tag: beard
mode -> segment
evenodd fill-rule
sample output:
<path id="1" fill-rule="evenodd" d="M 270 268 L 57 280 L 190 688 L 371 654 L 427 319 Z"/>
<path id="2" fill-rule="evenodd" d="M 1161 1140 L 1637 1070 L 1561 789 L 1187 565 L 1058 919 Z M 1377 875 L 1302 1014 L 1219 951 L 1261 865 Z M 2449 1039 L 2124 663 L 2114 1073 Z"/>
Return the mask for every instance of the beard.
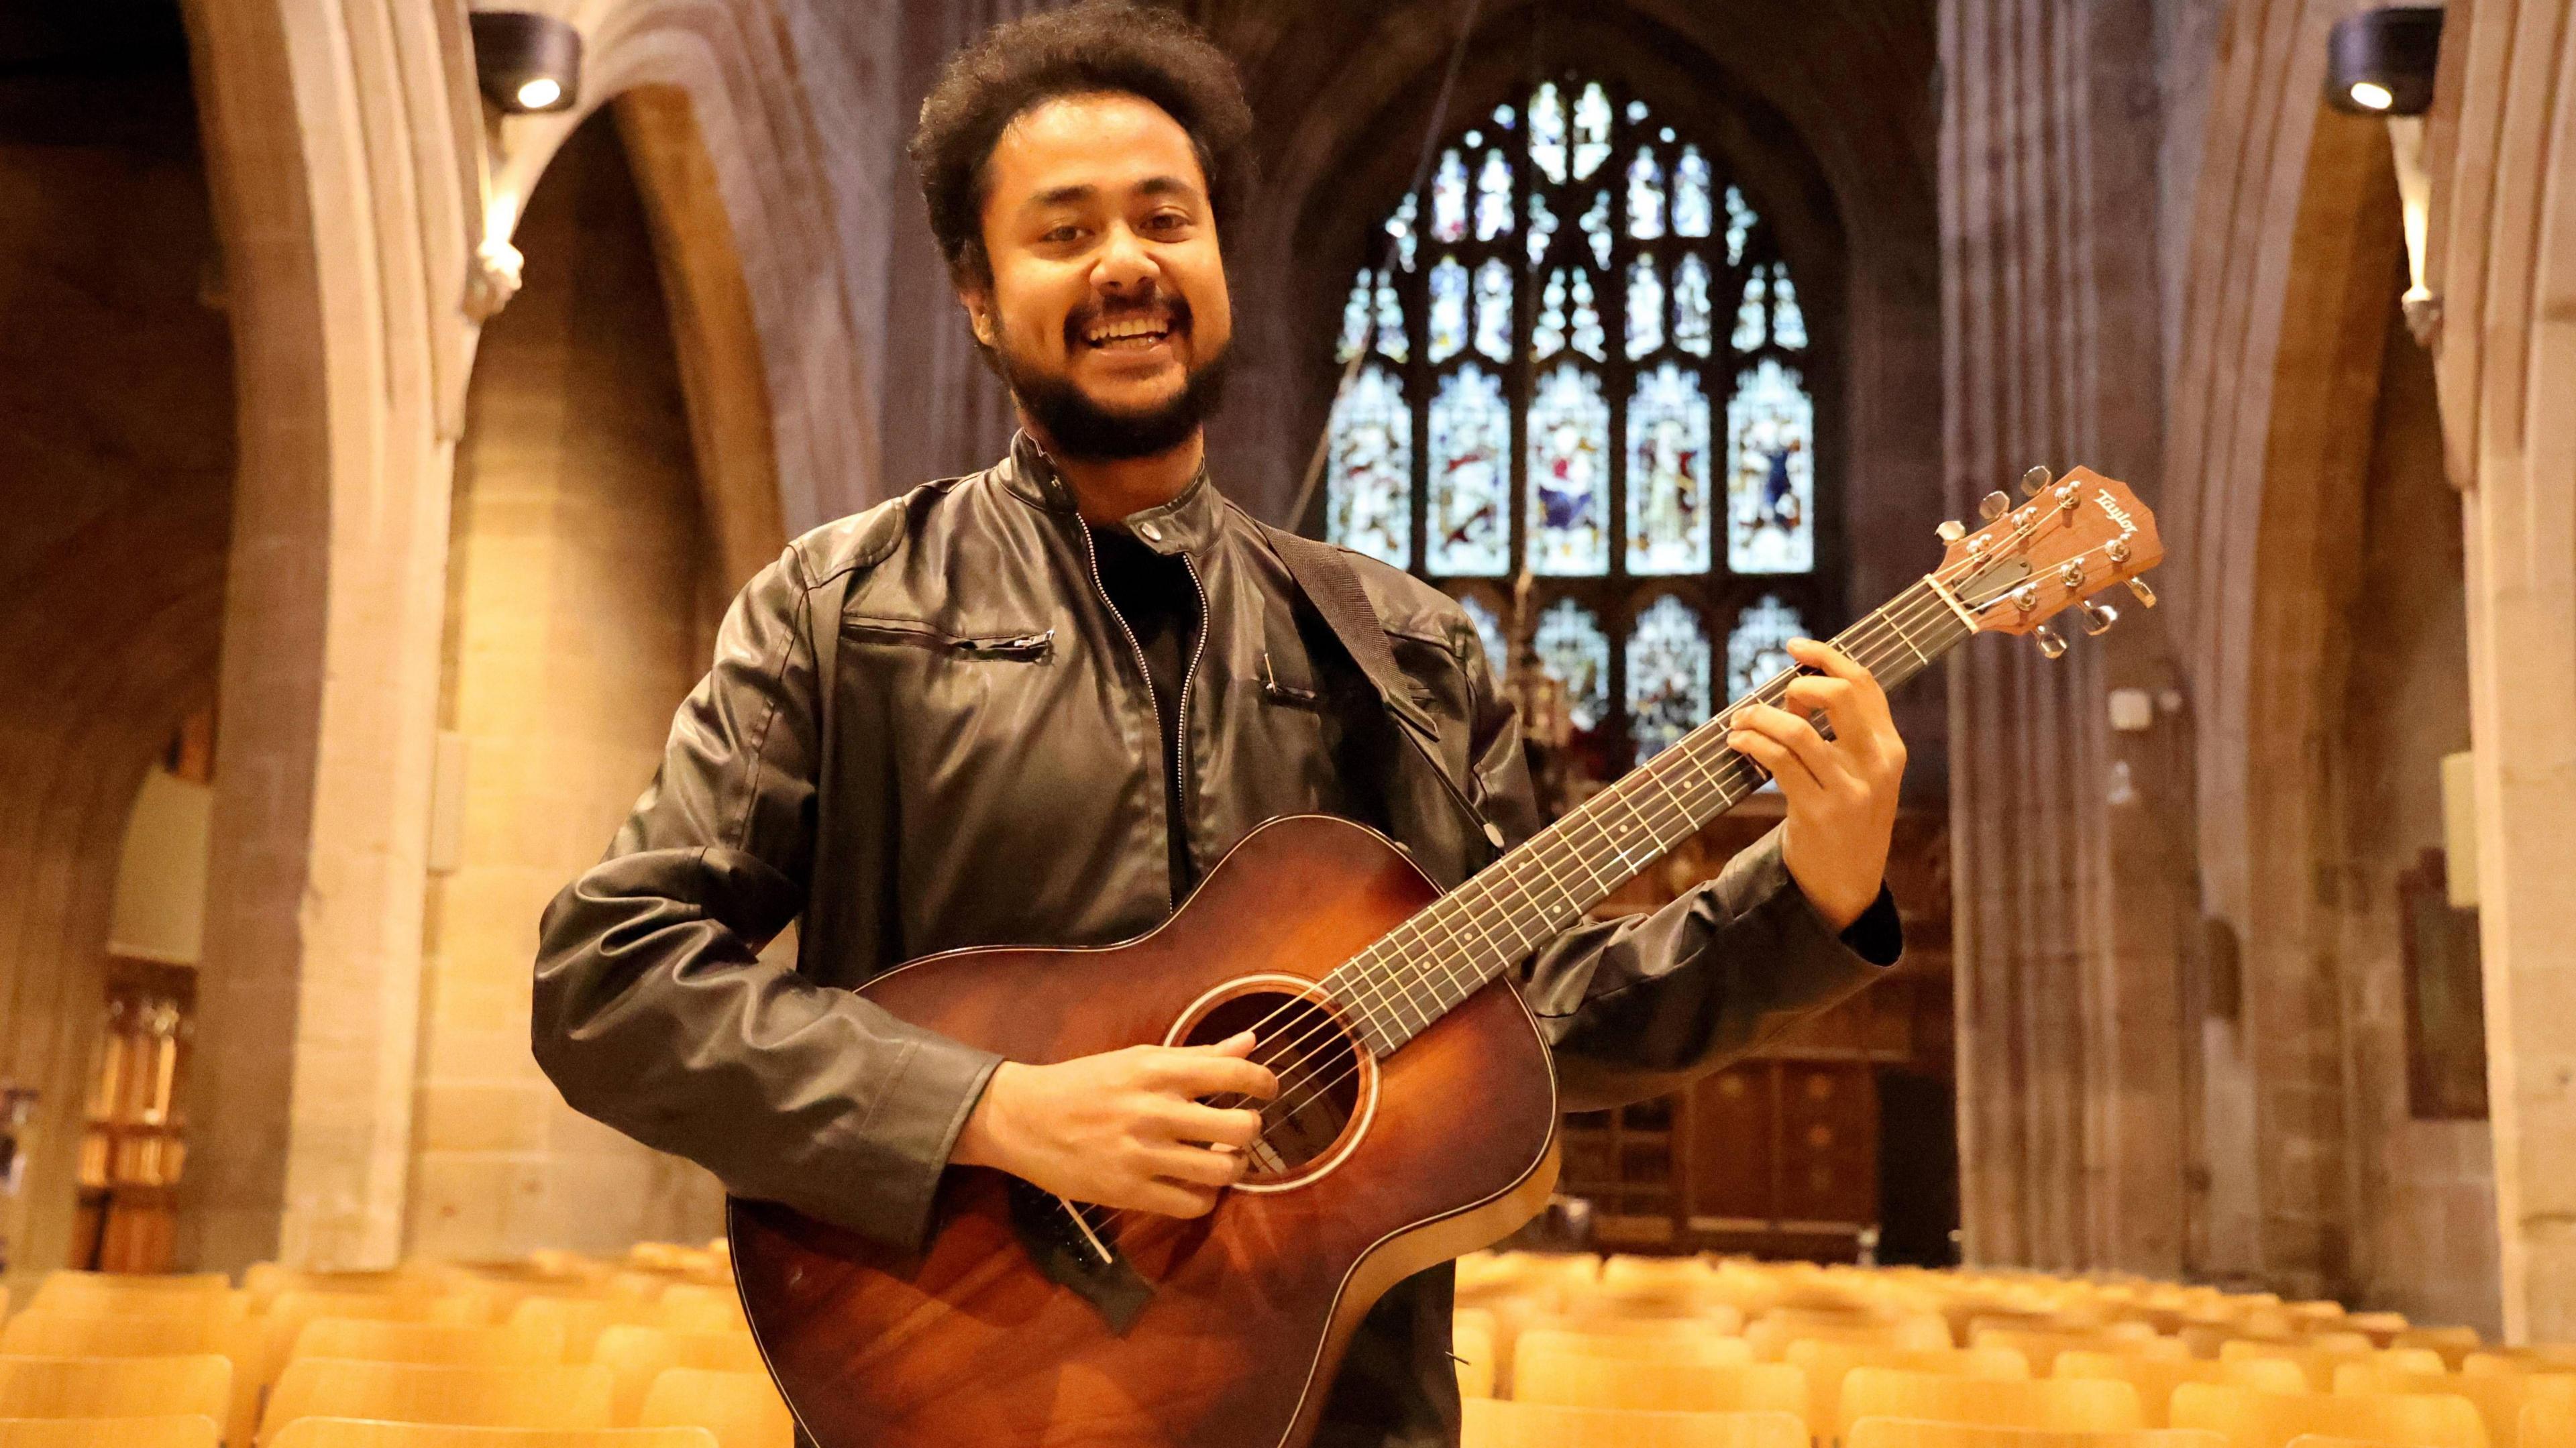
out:
<path id="1" fill-rule="evenodd" d="M 1064 374 L 1048 372 L 1005 347 L 991 351 L 998 368 L 1020 406 L 1060 453 L 1083 462 L 1117 462 L 1164 454 L 1186 442 L 1220 407 L 1230 360 L 1230 346 L 1188 370 L 1181 390 L 1162 402 L 1139 411 L 1114 410 L 1100 404 Z M 1080 340 L 1100 314 L 1088 306 L 1067 317 L 1065 332 L 1068 356 L 1086 344 Z M 1175 336 L 1188 336 L 1190 319 L 1187 303 L 1176 296 L 1169 301 L 1170 324 Z"/>

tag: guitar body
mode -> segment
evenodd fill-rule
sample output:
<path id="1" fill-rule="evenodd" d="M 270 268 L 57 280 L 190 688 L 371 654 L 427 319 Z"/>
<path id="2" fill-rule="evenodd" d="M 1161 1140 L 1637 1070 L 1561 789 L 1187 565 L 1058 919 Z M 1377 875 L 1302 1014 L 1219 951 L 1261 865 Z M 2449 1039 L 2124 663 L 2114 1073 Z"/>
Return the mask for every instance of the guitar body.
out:
<path id="1" fill-rule="evenodd" d="M 1311 986 L 1437 898 L 1438 890 L 1382 835 L 1340 819 L 1300 815 L 1264 824 L 1228 853 L 1169 921 L 1140 939 L 1096 949 L 973 949 L 929 957 L 875 979 L 860 992 L 903 1019 L 1022 1062 L 1049 1063 L 1140 1044 L 1214 1042 L 1248 1025 L 1299 1056 L 1278 1069 L 1290 1096 L 1314 1097 L 1281 1147 L 1199 1220 L 1071 1210 L 1003 1174 L 969 1167 L 947 1171 L 924 1250 L 907 1255 L 769 1203 L 731 1202 L 732 1247 L 742 1296 L 765 1360 L 802 1424 L 821 1448 L 1285 1448 L 1308 1441 L 1352 1331 L 1371 1304 L 1401 1278 L 1504 1236 L 1542 1208 L 1556 1176 L 1554 1076 L 1535 1024 L 1507 982 L 1490 983 L 1380 1062 L 1356 1042 L 1359 1028 Z"/>

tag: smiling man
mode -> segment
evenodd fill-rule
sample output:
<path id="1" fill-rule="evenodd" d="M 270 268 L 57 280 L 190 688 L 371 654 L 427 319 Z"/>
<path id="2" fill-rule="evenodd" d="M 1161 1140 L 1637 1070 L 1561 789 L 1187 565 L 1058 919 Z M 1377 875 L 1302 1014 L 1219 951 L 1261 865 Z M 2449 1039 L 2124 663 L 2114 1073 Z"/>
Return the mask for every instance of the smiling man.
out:
<path id="1" fill-rule="evenodd" d="M 1226 500 L 1211 477 L 1201 426 L 1219 399 L 1233 327 L 1219 236 L 1241 213 L 1253 123 L 1229 61 L 1170 11 L 1089 4 L 1001 26 L 953 60 L 924 106 L 911 154 L 969 326 L 1013 391 L 1024 427 L 1005 459 L 806 534 L 742 591 L 720 632 L 712 671 L 678 712 L 661 772 L 600 864 L 562 891 L 544 919 L 535 985 L 534 1050 L 572 1104 L 645 1142 L 701 1161 L 731 1188 L 901 1248 L 923 1242 L 951 1166 L 993 1167 L 1071 1200 L 1186 1217 L 1205 1214 L 1238 1177 L 1261 1118 L 1201 1101 L 1275 1090 L 1250 1036 L 1202 1048 L 1140 1047 L 1053 1064 L 1010 1062 L 901 1020 L 848 989 L 915 956 L 976 944 L 1100 945 L 1141 935 L 1170 915 L 1203 871 L 1264 819 L 1321 812 L 1377 825 L 1447 888 L 1538 828 L 1516 717 L 1466 615 L 1440 590 L 1356 554 L 1345 559 L 1437 739 L 1436 771 L 1395 745 L 1375 691 L 1295 580 L 1278 539 Z M 1840 653 L 1802 640 L 1792 710 L 1750 709 L 1732 742 L 1778 778 L 1788 822 L 1710 881 L 1652 914 L 1584 923 L 1537 947 L 1511 977 L 1549 1038 L 1568 1110 L 1667 1093 L 1893 963 L 1901 940 L 1882 882 L 1904 753 L 1875 682 Z M 1363 1322 L 1330 1393 L 1317 1441 L 1337 1447 L 1454 1443 L 1460 1410 L 1448 1355 L 1452 1276 L 1445 1267 L 1398 1284 Z M 794 967 L 762 963 L 758 949 L 793 921 L 801 926 Z"/>

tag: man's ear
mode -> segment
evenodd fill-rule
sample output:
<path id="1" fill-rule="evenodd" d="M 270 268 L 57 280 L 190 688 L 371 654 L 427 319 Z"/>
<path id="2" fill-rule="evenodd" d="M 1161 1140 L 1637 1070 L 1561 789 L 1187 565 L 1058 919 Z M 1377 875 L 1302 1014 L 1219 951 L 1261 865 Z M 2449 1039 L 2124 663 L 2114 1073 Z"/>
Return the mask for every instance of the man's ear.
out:
<path id="1" fill-rule="evenodd" d="M 957 296 L 968 316 L 972 333 L 982 345 L 988 348 L 998 345 L 990 292 L 988 288 L 960 286 Z"/>

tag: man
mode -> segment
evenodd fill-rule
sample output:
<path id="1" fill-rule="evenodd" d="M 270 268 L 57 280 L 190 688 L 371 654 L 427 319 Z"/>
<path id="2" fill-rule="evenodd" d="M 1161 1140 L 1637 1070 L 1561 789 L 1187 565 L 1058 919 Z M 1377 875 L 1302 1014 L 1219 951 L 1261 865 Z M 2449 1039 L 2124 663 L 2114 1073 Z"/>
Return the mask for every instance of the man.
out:
<path id="1" fill-rule="evenodd" d="M 703 1162 L 732 1188 L 899 1246 L 922 1241 L 948 1164 L 996 1167 L 1070 1199 L 1181 1216 L 1205 1214 L 1240 1173 L 1258 1116 L 1198 1100 L 1275 1089 L 1242 1040 L 1196 1049 L 1141 1047 L 1046 1066 L 1011 1062 L 910 1025 L 845 989 L 918 955 L 973 944 L 1106 944 L 1150 930 L 1235 839 L 1277 814 L 1331 812 L 1387 828 L 1446 887 L 1537 827 L 1516 722 L 1469 620 L 1447 596 L 1399 571 L 1349 555 L 1418 700 L 1437 722 L 1446 781 L 1387 768 L 1376 702 L 1263 533 L 1209 481 L 1200 427 L 1218 394 L 1232 325 L 1218 226 L 1238 213 L 1251 120 L 1228 61 L 1169 12 L 1085 5 L 1000 27 L 954 61 L 923 108 L 912 154 L 970 326 L 1012 388 L 1025 428 L 1008 457 L 981 474 L 938 482 L 796 540 L 732 605 L 709 676 L 679 711 L 660 775 L 610 849 L 546 914 L 535 986 L 535 1052 L 571 1103 L 647 1143 Z M 1794 711 L 1750 710 L 1734 743 L 1779 778 L 1788 824 L 1713 881 L 1652 915 L 1577 927 L 1538 951 L 1515 979 L 1550 1037 L 1570 1109 L 1653 1097 L 1860 984 L 1899 947 L 1882 879 L 1904 753 L 1869 676 L 1827 647 L 1802 642 Z M 1364 1323 L 1326 1410 L 1323 1443 L 1426 1445 L 1455 1441 L 1458 1408 L 1446 1349 L 1452 1278 L 1444 1267 L 1397 1287 Z M 755 952 L 793 919 L 802 923 L 795 969 L 761 964 Z M 1833 720 L 1830 741 L 1801 716 L 1817 708 Z"/>

